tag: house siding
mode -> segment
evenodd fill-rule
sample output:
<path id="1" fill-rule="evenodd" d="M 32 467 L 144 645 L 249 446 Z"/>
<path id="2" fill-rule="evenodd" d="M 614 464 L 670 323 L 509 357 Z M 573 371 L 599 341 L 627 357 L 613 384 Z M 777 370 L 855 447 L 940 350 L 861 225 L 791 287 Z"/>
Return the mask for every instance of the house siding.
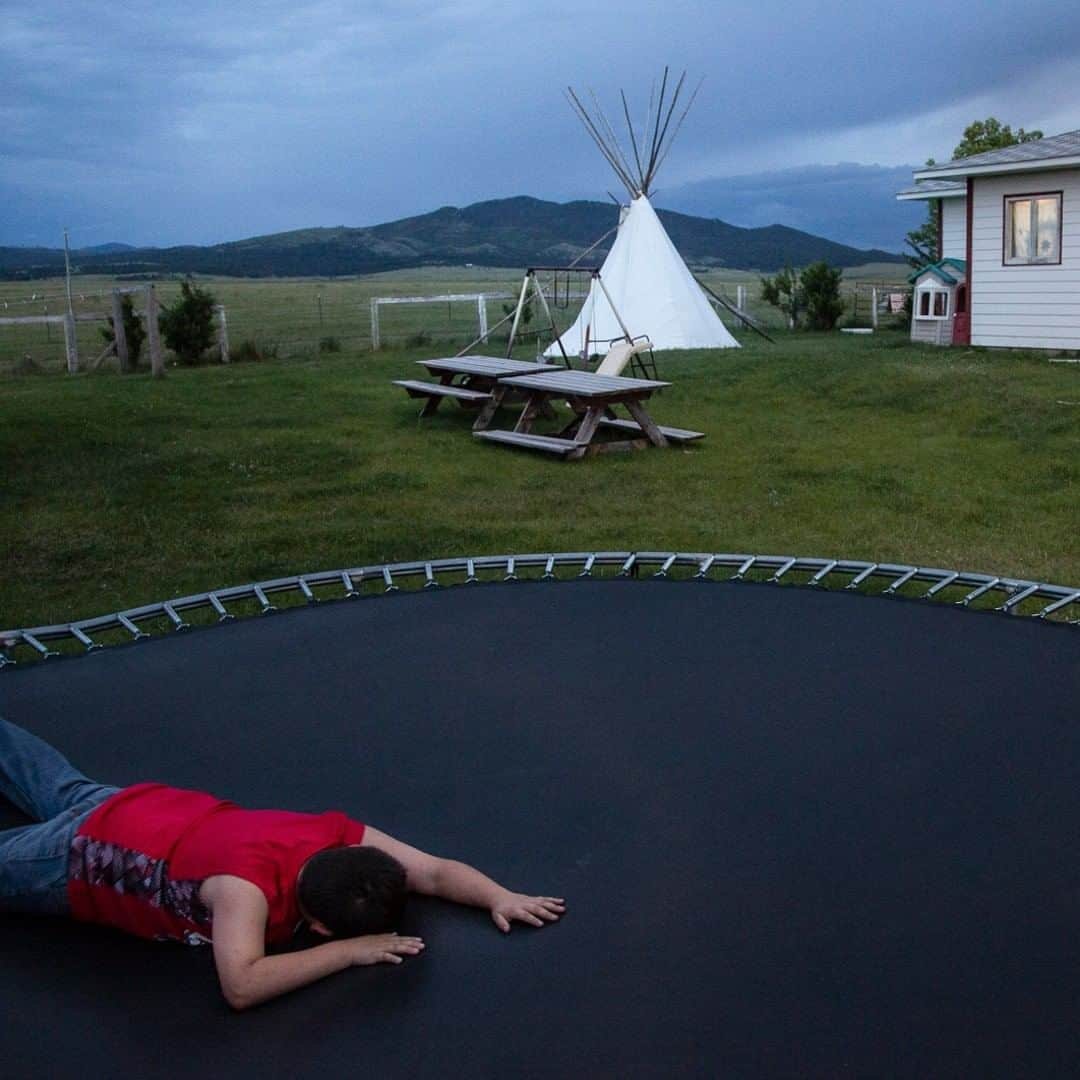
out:
<path id="1" fill-rule="evenodd" d="M 954 258 L 962 260 L 966 258 L 966 198 L 950 198 L 941 200 L 942 206 L 942 247 L 941 258 Z"/>
<path id="2" fill-rule="evenodd" d="M 974 179 L 971 272 L 971 344 L 998 347 L 1080 350 L 1080 169 L 1044 171 Z M 1061 265 L 1003 266 L 1003 201 L 1005 196 L 1062 190 Z"/>

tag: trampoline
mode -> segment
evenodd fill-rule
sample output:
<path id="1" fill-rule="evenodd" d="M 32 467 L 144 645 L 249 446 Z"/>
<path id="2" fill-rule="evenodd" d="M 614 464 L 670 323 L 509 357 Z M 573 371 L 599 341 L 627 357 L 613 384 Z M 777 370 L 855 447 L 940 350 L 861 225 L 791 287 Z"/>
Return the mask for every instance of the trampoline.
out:
<path id="1" fill-rule="evenodd" d="M 1080 968 L 1080 591 L 980 575 L 844 561 L 664 553 L 571 553 L 369 567 L 264 583 L 11 636 L 0 678 L 0 713 L 51 741 L 92 777 L 121 785 L 151 778 L 210 791 L 246 805 L 305 810 L 340 809 L 437 854 L 464 858 L 514 889 L 566 896 L 569 912 L 556 926 L 499 935 L 484 912 L 413 898 L 401 930 L 425 937 L 427 953 L 400 966 L 354 969 L 244 1014 L 230 1013 L 217 988 L 210 950 L 155 944 L 63 920 L 6 917 L 0 923 L 4 1075 L 455 1076 L 1061 1075 L 1076 1071 Z M 87 656 L 32 661 L 69 643 L 85 650 L 117 633 L 129 637 L 297 600 L 293 609 L 94 650 Z M 329 602 L 373 588 L 395 595 Z M 997 613 L 963 610 L 992 601 Z"/>

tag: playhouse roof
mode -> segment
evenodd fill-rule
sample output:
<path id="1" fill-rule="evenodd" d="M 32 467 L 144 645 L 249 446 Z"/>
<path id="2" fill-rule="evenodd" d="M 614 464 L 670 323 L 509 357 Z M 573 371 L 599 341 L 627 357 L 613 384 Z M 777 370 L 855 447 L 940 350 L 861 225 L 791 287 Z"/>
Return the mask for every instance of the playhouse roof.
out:
<path id="1" fill-rule="evenodd" d="M 949 285 L 958 285 L 958 279 L 949 271 L 955 271 L 966 278 L 967 271 L 966 260 L 949 257 L 936 262 L 925 265 L 914 271 L 908 278 L 908 282 L 913 284 L 923 275 L 929 273 L 936 277 L 943 283 Z"/>

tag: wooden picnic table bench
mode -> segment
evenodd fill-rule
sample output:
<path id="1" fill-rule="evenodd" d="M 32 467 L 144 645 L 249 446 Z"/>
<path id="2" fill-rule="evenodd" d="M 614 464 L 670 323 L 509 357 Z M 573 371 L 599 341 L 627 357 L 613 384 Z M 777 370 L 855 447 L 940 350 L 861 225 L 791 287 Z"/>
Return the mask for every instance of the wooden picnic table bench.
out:
<path id="1" fill-rule="evenodd" d="M 640 449 L 649 446 L 666 447 L 671 442 L 684 442 L 703 437 L 703 433 L 672 427 L 661 427 L 654 422 L 643 403 L 657 390 L 671 385 L 663 381 L 602 375 L 581 371 L 560 369 L 553 371 L 500 378 L 490 401 L 484 408 L 493 414 L 508 393 L 523 390 L 527 395 L 524 407 L 512 431 L 474 430 L 474 436 L 488 441 L 553 453 L 568 459 L 575 459 L 590 454 L 620 450 Z M 575 414 L 574 421 L 556 435 L 542 435 L 531 432 L 534 421 L 553 400 L 567 400 Z M 594 439 L 601 428 L 632 436 L 627 439 L 607 441 Z M 612 412 L 615 405 L 624 406 L 631 419 L 620 419 Z"/>
<path id="2" fill-rule="evenodd" d="M 418 361 L 431 375 L 440 378 L 438 383 L 425 382 L 416 380 L 393 380 L 394 384 L 406 390 L 410 397 L 427 399 L 419 415 L 431 416 L 444 398 L 456 400 L 464 407 L 480 407 L 481 411 L 474 425 L 474 429 L 481 430 L 489 424 L 498 406 L 488 409 L 497 380 L 506 375 L 519 375 L 552 370 L 562 370 L 559 366 L 540 361 L 522 361 L 496 357 L 470 355 L 461 357 L 439 358 Z"/>

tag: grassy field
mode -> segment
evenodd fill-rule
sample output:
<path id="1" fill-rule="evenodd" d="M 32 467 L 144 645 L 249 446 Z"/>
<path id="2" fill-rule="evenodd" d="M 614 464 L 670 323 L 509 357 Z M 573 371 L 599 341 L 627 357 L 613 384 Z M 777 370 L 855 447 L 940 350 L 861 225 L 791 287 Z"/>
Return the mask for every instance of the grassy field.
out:
<path id="1" fill-rule="evenodd" d="M 795 334 L 773 345 L 745 336 L 743 350 L 659 355 L 660 373 L 675 384 L 653 401 L 657 420 L 706 431 L 707 439 L 685 450 L 604 456 L 570 464 L 473 441 L 467 414 L 447 404 L 429 421 L 389 380 L 414 374 L 414 361 L 433 350 L 341 351 L 285 362 L 170 369 L 164 380 L 113 373 L 4 375 L 0 384 L 0 449 L 3 455 L 0 628 L 87 617 L 154 600 L 281 575 L 382 561 L 538 550 L 672 549 L 838 556 L 955 567 L 1080 586 L 1080 367 L 1026 354 L 912 347 L 899 332 L 868 336 Z"/>
<path id="2" fill-rule="evenodd" d="M 231 348 L 235 349 L 245 340 L 282 359 L 312 360 L 329 343 L 345 352 L 371 348 L 370 300 L 377 296 L 410 296 L 473 293 L 516 295 L 521 283 L 521 270 L 449 267 L 390 272 L 357 278 L 311 279 L 208 279 L 201 282 L 226 309 Z M 432 343 L 455 341 L 463 344 L 478 333 L 476 303 L 437 304 L 418 306 L 384 306 L 379 310 L 382 343 L 401 346 L 422 333 Z M 43 326 L 0 326 L 0 374 L 31 366 L 61 372 L 65 366 L 63 328 L 57 325 Z M 67 307 L 63 279 L 51 279 L 37 282 L 0 282 L 0 317 L 63 314 Z M 735 298 L 737 286 L 746 286 L 749 312 L 773 328 L 783 328 L 782 315 L 759 300 L 760 275 L 743 271 L 711 271 L 701 275 L 710 287 Z M 73 278 L 73 308 L 80 315 L 100 314 L 110 309 L 112 286 L 138 284 L 101 277 Z M 856 283 L 903 280 L 907 269 L 899 264 L 874 264 L 846 271 L 844 290 L 850 312 Z M 102 322 L 79 322 L 78 343 L 81 361 L 87 367 L 103 349 Z M 155 284 L 160 303 L 167 306 L 180 294 L 178 281 L 162 281 Z M 489 325 L 495 325 L 512 299 L 488 302 Z M 577 312 L 574 306 L 555 311 L 561 329 L 569 324 Z M 869 325 L 868 291 L 860 296 L 859 324 Z M 116 361 L 110 358 L 105 366 L 115 367 Z"/>

